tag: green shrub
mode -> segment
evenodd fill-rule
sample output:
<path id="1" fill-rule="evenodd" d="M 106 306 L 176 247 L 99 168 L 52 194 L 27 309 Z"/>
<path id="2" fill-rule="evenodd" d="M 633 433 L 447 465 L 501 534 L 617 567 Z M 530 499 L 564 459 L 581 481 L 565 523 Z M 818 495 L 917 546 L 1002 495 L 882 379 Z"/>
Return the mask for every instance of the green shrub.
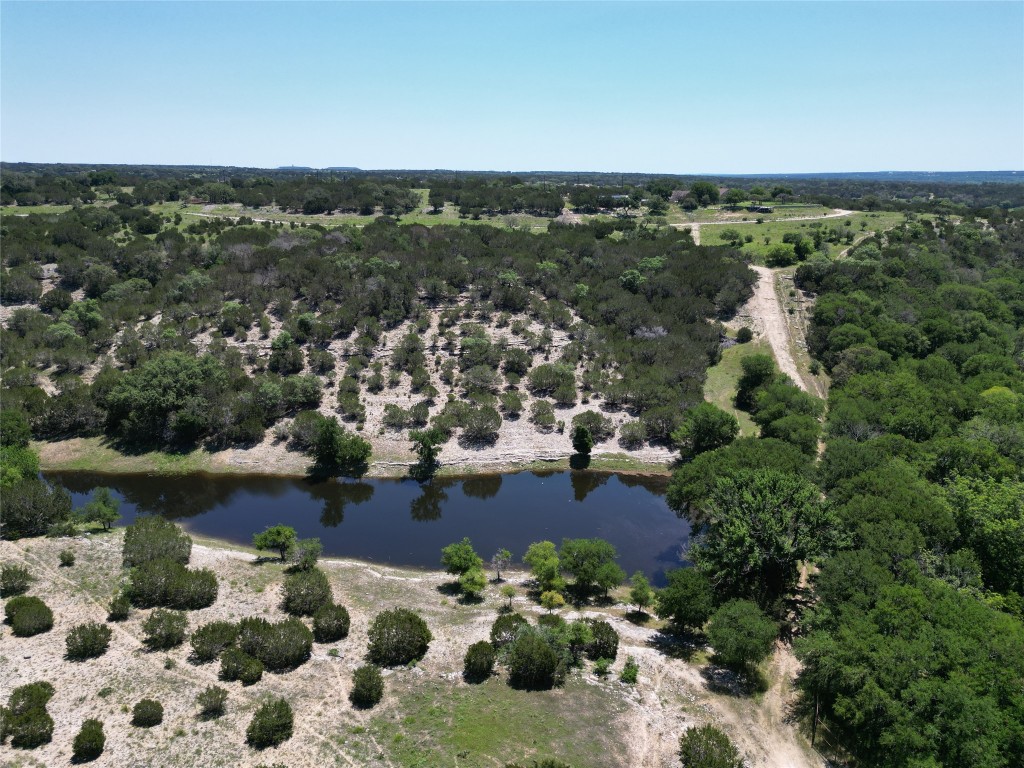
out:
<path id="1" fill-rule="evenodd" d="M 66 637 L 66 649 L 68 658 L 74 660 L 82 660 L 101 656 L 107 651 L 112 633 L 111 629 L 104 624 L 90 622 L 72 627 Z"/>
<path id="2" fill-rule="evenodd" d="M 311 538 L 298 540 L 291 554 L 291 559 L 293 563 L 293 568 L 300 571 L 307 571 L 314 568 L 322 552 L 322 545 L 319 538 Z"/>
<path id="3" fill-rule="evenodd" d="M 125 529 L 123 548 L 123 563 L 125 567 L 134 567 L 156 559 L 170 559 L 184 566 L 188 564 L 191 551 L 192 541 L 190 537 L 169 521 L 157 515 L 147 515 L 139 517 Z"/>
<path id="4" fill-rule="evenodd" d="M 239 621 L 237 643 L 239 648 L 251 656 L 259 660 L 267 670 L 276 671 L 291 669 L 300 665 L 310 658 L 312 646 L 313 636 L 309 629 L 299 620 L 292 618 L 273 623 L 258 617 L 246 617 Z"/>
<path id="5" fill-rule="evenodd" d="M 126 592 L 120 591 L 112 599 L 109 608 L 107 620 L 115 622 L 123 621 L 127 619 L 129 615 L 131 602 Z"/>
<path id="6" fill-rule="evenodd" d="M 636 684 L 638 680 L 639 665 L 634 658 L 635 657 L 629 656 L 619 677 L 620 681 L 629 684 Z"/>
<path id="7" fill-rule="evenodd" d="M 13 635 L 20 637 L 28 637 L 48 631 L 53 627 L 53 615 L 51 610 L 37 597 L 21 595 L 10 599 L 5 606 L 5 617 L 12 627 Z"/>
<path id="8" fill-rule="evenodd" d="M 600 658 L 595 661 L 594 670 L 595 675 L 604 678 L 609 674 L 612 663 L 613 663 L 611 659 L 604 658 Z"/>
<path id="9" fill-rule="evenodd" d="M 87 719 L 83 723 L 73 742 L 73 762 L 78 763 L 89 762 L 96 759 L 102 754 L 105 744 L 105 738 L 102 721 L 94 719 Z"/>
<path id="10" fill-rule="evenodd" d="M 552 688 L 558 681 L 560 658 L 540 631 L 529 627 L 525 627 L 517 633 L 515 638 L 507 647 L 505 654 L 505 662 L 509 670 L 509 681 L 514 687 L 530 690 L 539 690 Z"/>
<path id="11" fill-rule="evenodd" d="M 496 653 L 493 646 L 488 641 L 480 641 L 469 646 L 464 659 L 464 677 L 467 681 L 476 682 L 485 680 L 492 674 L 496 657 Z"/>
<path id="12" fill-rule="evenodd" d="M 158 702 L 151 699 L 142 699 L 133 707 L 132 725 L 138 727 L 149 728 L 160 724 L 163 719 L 163 706 Z"/>
<path id="13" fill-rule="evenodd" d="M 749 343 L 753 338 L 753 333 L 751 328 L 744 326 L 739 329 L 736 336 L 736 341 L 741 344 Z"/>
<path id="14" fill-rule="evenodd" d="M 164 650 L 178 646 L 184 641 L 187 624 L 187 617 L 181 612 L 157 609 L 143 622 L 142 627 L 144 634 L 144 644 L 151 650 Z"/>
<path id="15" fill-rule="evenodd" d="M 143 608 L 159 606 L 188 610 L 204 608 L 215 602 L 218 592 L 218 583 L 215 575 L 210 569 L 190 570 L 179 563 L 166 558 L 159 558 L 144 563 L 133 569 L 126 591 L 133 605 Z"/>
<path id="16" fill-rule="evenodd" d="M 619 635 L 608 622 L 597 620 L 588 621 L 593 637 L 592 642 L 588 644 L 585 651 L 588 658 L 595 660 L 603 658 L 614 661 L 616 657 L 619 643 Z"/>
<path id="17" fill-rule="evenodd" d="M 238 648 L 229 647 L 220 654 L 221 665 L 219 675 L 222 680 L 229 681 L 239 681 L 246 685 L 256 684 L 262 677 L 264 667 L 261 662 Z"/>
<path id="18" fill-rule="evenodd" d="M 778 631 L 778 625 L 762 612 L 754 602 L 746 600 L 732 600 L 719 608 L 712 617 L 708 629 L 708 638 L 715 651 L 715 659 L 719 664 L 741 671 L 746 671 L 771 653 Z"/>
<path id="19" fill-rule="evenodd" d="M 496 649 L 500 649 L 509 643 L 514 639 L 520 628 L 528 624 L 527 620 L 519 613 L 506 613 L 499 616 L 492 625 L 490 632 L 490 640 Z"/>
<path id="20" fill-rule="evenodd" d="M 422 658 L 425 654 L 432 639 L 432 634 L 423 619 L 415 613 L 407 609 L 399 608 L 381 612 L 374 618 L 369 631 L 369 657 L 372 662 L 381 666 L 404 665 Z"/>
<path id="21" fill-rule="evenodd" d="M 745 763 L 741 756 L 725 733 L 712 725 L 688 728 L 680 738 L 678 755 L 683 768 L 744 768 Z"/>
<path id="22" fill-rule="evenodd" d="M 384 682 L 380 670 L 374 665 L 364 665 L 355 671 L 353 681 L 353 687 L 349 695 L 350 703 L 359 708 L 372 708 L 382 699 L 384 688 Z"/>
<path id="23" fill-rule="evenodd" d="M 310 570 L 299 571 L 288 575 L 284 582 L 284 595 L 283 608 L 287 613 L 298 616 L 310 616 L 316 613 L 323 606 L 331 603 L 332 599 L 331 590 L 327 576 L 322 570 L 314 568 Z"/>
<path id="24" fill-rule="evenodd" d="M 22 749 L 32 749 L 51 741 L 54 722 L 46 710 L 46 705 L 54 693 L 54 687 L 48 682 L 42 681 L 20 686 L 11 692 L 6 710 L 0 710 L 0 745 L 10 738 L 12 747 Z"/>
<path id="25" fill-rule="evenodd" d="M 218 657 L 222 651 L 234 644 L 238 631 L 237 626 L 230 622 L 216 621 L 201 626 L 190 636 L 190 641 L 193 651 L 193 655 L 199 662 L 207 662 L 212 661 Z"/>
<path id="26" fill-rule="evenodd" d="M 201 717 L 205 719 L 211 719 L 219 717 L 223 715 L 225 711 L 225 704 L 227 699 L 228 693 L 225 689 L 211 685 L 198 694 L 197 699 Z"/>
<path id="27" fill-rule="evenodd" d="M 346 608 L 340 605 L 328 604 L 318 609 L 313 618 L 313 631 L 314 639 L 319 643 L 328 643 L 340 640 L 348 636 L 350 625 L 350 617 Z"/>
<path id="28" fill-rule="evenodd" d="M 61 567 L 70 567 L 74 565 L 76 560 L 75 555 L 71 550 L 66 549 L 59 552 L 59 562 Z"/>
<path id="29" fill-rule="evenodd" d="M 257 749 L 263 749 L 281 744 L 292 736 L 294 721 L 293 713 L 289 704 L 283 699 L 271 699 L 260 706 L 254 715 L 246 731 L 246 738 L 249 745 Z"/>
<path id="30" fill-rule="evenodd" d="M 0 597 L 7 598 L 14 596 L 20 595 L 27 591 L 29 585 L 33 578 L 25 567 L 14 564 L 4 564 L 0 570 Z"/>

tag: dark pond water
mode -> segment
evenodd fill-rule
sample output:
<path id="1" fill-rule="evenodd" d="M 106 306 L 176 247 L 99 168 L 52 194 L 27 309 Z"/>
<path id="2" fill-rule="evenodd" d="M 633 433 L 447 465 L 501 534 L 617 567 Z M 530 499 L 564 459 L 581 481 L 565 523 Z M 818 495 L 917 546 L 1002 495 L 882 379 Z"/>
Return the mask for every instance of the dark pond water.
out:
<path id="1" fill-rule="evenodd" d="M 405 566 L 439 568 L 440 548 L 467 535 L 485 560 L 501 546 L 510 549 L 518 562 L 531 542 L 547 539 L 559 544 L 563 537 L 601 537 L 617 547 L 619 565 L 629 573 L 640 569 L 660 585 L 665 570 L 682 564 L 680 552 L 688 540 L 689 526 L 669 509 L 665 501 L 666 479 L 581 471 L 529 472 L 435 479 L 423 485 L 410 480 L 372 479 L 319 482 L 288 478 L 193 475 L 176 477 L 65 472 L 46 472 L 47 480 L 62 485 L 72 494 L 75 508 L 85 504 L 94 488 L 108 486 L 122 499 L 122 524 L 128 524 L 139 513 L 160 513 L 194 533 L 247 544 L 254 533 L 279 522 L 295 527 L 300 537 L 320 537 L 326 554 Z"/>

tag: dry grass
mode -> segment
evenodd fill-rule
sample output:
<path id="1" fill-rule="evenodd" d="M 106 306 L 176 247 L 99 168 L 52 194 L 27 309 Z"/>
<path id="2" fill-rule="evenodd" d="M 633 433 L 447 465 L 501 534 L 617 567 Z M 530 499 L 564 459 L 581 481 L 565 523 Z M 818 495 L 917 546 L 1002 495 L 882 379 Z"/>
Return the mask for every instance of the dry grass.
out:
<path id="1" fill-rule="evenodd" d="M 56 723 L 52 743 L 27 753 L 0 746 L 4 765 L 53 766 L 69 763 L 72 739 L 84 719 L 95 716 L 104 722 L 108 745 L 95 765 L 236 766 L 282 763 L 293 768 L 308 766 L 491 766 L 548 755 L 582 766 L 661 766 L 671 764 L 679 733 L 688 725 L 711 720 L 724 725 L 747 753 L 753 766 L 816 765 L 809 758 L 794 762 L 789 757 L 803 753 L 796 733 L 761 702 L 709 693 L 698 667 L 666 656 L 652 645 L 656 630 L 626 622 L 622 604 L 586 612 L 607 618 L 623 636 L 615 671 L 630 654 L 640 660 L 641 678 L 636 688 L 578 672 L 563 689 L 544 694 L 510 690 L 500 678 L 475 688 L 460 680 L 462 657 L 469 644 L 485 637 L 502 600 L 491 585 L 482 603 L 465 605 L 439 590 L 449 577 L 442 573 L 404 570 L 351 561 L 323 561 L 337 601 L 347 606 L 352 616 L 351 635 L 337 644 L 315 645 L 312 659 L 291 673 L 268 674 L 252 688 L 217 681 L 217 664 L 195 665 L 188 660 L 188 644 L 166 653 L 149 653 L 142 647 L 140 623 L 147 612 L 134 610 L 128 621 L 115 625 L 109 652 L 99 658 L 77 664 L 63 659 L 65 634 L 72 625 L 88 620 L 105 621 L 106 605 L 122 577 L 120 562 L 121 532 L 67 540 L 36 539 L 0 543 L 2 562 L 22 562 L 39 578 L 30 591 L 50 604 L 57 618 L 52 631 L 30 638 L 14 638 L 5 627 L 0 645 L 0 695 L 5 699 L 14 686 L 47 679 L 57 688 L 48 708 Z M 354 669 L 363 663 L 369 621 L 381 607 L 412 606 L 426 618 L 435 638 L 420 665 L 387 672 L 385 700 L 371 712 L 355 711 L 346 700 Z M 235 620 L 250 614 L 280 619 L 281 564 L 257 561 L 250 552 L 195 544 L 191 566 L 213 568 L 220 580 L 220 593 L 215 605 L 189 614 L 190 629 L 215 619 Z M 260 753 L 244 745 L 244 730 L 258 702 L 270 694 L 286 697 L 296 713 L 296 734 L 280 747 Z M 198 719 L 195 695 L 214 682 L 230 690 L 226 715 L 216 721 Z M 130 708 L 142 697 L 157 698 L 165 707 L 164 723 L 154 729 L 135 729 L 130 724 Z M 524 574 L 512 573 L 511 582 L 519 587 L 516 609 L 535 615 L 541 611 L 525 597 Z M 67 547 L 76 552 L 76 566 L 58 569 L 57 553 Z"/>

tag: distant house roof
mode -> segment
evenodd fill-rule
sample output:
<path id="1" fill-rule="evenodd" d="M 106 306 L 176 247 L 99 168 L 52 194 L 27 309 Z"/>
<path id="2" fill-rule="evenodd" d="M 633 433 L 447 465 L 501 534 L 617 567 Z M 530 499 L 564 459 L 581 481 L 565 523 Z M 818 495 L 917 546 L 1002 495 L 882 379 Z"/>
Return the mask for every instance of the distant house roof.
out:
<path id="1" fill-rule="evenodd" d="M 720 196 L 724 196 L 729 190 L 729 188 L 725 187 L 719 187 L 718 190 Z"/>
<path id="2" fill-rule="evenodd" d="M 669 198 L 670 202 L 678 202 L 686 197 L 690 194 L 689 190 L 674 190 L 671 194 Z"/>

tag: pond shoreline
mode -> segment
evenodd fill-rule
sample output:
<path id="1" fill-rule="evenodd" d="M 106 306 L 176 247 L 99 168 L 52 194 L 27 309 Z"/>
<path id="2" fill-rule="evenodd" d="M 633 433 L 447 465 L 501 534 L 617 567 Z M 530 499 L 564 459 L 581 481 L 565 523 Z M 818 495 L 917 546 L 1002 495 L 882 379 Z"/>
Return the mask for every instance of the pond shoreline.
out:
<path id="1" fill-rule="evenodd" d="M 279 450 L 272 455 L 248 456 L 245 448 L 213 452 L 200 448 L 186 454 L 153 451 L 134 455 L 122 453 L 101 438 L 72 438 L 66 440 L 33 442 L 32 447 L 40 454 L 40 469 L 45 472 L 79 471 L 106 474 L 130 474 L 172 476 L 195 475 L 221 475 L 302 479 L 307 477 L 308 457 L 295 451 Z M 441 465 L 436 474 L 440 477 L 460 477 L 484 474 L 509 474 L 527 471 L 560 471 L 576 469 L 632 475 L 667 476 L 672 472 L 671 464 L 661 461 L 649 461 L 624 453 L 600 453 L 591 456 L 585 467 L 580 465 L 573 456 L 496 457 Z M 413 462 L 388 455 L 370 462 L 364 478 L 406 479 Z"/>

